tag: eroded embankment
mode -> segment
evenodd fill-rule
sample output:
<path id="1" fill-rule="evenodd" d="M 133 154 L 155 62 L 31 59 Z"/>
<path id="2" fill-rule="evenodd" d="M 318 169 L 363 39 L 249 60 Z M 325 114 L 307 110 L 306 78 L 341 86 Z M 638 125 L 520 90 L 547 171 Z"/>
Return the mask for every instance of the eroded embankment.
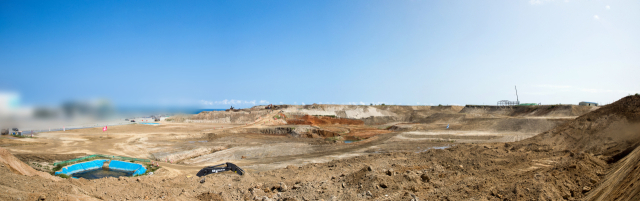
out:
<path id="1" fill-rule="evenodd" d="M 545 105 L 523 106 L 488 106 L 470 105 L 466 105 L 459 113 L 466 114 L 485 115 L 508 116 L 515 117 L 519 116 L 524 117 L 573 117 L 582 115 L 594 110 L 599 107 L 588 106 L 570 105 Z"/>
<path id="2" fill-rule="evenodd" d="M 287 124 L 310 125 L 325 124 L 332 121 L 342 121 L 336 123 L 348 125 L 357 125 L 361 122 L 366 125 L 381 125 L 396 122 L 431 123 L 439 121 L 458 120 L 465 118 L 486 117 L 519 117 L 542 118 L 571 118 L 582 115 L 599 107 L 568 105 L 513 106 L 506 107 L 469 105 L 465 106 L 376 106 L 354 105 L 320 105 L 314 104 L 304 106 L 284 105 L 278 106 L 279 110 L 268 110 L 258 106 L 250 109 L 245 109 L 238 111 L 210 111 L 197 114 L 180 121 L 199 123 L 223 123 L 246 124 L 254 123 L 262 118 L 285 117 Z M 315 120 L 308 117 L 320 117 Z M 274 125 L 275 121 L 270 123 Z"/>

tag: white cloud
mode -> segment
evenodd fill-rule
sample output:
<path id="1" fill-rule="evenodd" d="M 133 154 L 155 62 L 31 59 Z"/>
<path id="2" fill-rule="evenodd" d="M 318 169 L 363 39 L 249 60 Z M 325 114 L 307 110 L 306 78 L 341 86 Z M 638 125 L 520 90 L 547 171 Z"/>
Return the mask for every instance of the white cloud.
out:
<path id="1" fill-rule="evenodd" d="M 283 102 L 278 102 L 281 104 L 283 104 Z"/>
<path id="2" fill-rule="evenodd" d="M 201 100 L 200 102 L 204 105 L 247 105 L 251 104 L 252 105 L 256 105 L 256 101 L 254 100 L 249 101 L 245 100 L 238 100 L 230 99 L 232 100 L 225 99 L 221 101 L 209 101 Z"/>
<path id="3" fill-rule="evenodd" d="M 598 15 L 594 15 L 593 17 L 595 20 L 599 20 L 600 19 Z"/>
<path id="4" fill-rule="evenodd" d="M 608 5 L 605 7 L 608 11 L 610 8 L 610 6 Z"/>
<path id="5" fill-rule="evenodd" d="M 529 3 L 533 5 L 540 4 L 543 2 L 540 0 L 530 0 Z"/>
<path id="6" fill-rule="evenodd" d="M 302 104 L 302 105 L 306 105 L 303 101 Z"/>
<path id="7" fill-rule="evenodd" d="M 269 104 L 269 101 L 264 100 L 260 100 L 259 103 L 262 104 Z"/>
<path id="8" fill-rule="evenodd" d="M 532 5 L 538 5 L 542 4 L 546 2 L 552 1 L 554 0 L 531 0 L 528 2 Z M 565 2 L 567 2 L 566 0 Z"/>

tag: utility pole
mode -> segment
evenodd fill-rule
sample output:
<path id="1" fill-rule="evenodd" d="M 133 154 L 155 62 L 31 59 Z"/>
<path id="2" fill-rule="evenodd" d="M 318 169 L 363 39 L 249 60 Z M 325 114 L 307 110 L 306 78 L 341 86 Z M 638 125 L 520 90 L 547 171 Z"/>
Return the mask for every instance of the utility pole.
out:
<path id="1" fill-rule="evenodd" d="M 516 93 L 517 98 L 517 102 L 519 105 L 519 100 L 517 92 L 517 86 L 514 85 L 514 86 Z"/>

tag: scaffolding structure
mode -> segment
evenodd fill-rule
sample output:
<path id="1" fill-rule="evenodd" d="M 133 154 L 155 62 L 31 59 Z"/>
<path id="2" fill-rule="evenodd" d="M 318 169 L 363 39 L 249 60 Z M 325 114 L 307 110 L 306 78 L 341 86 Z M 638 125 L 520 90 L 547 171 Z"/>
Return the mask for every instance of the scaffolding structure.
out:
<path id="1" fill-rule="evenodd" d="M 518 101 L 514 101 L 504 100 L 500 100 L 502 101 L 498 101 L 497 104 L 499 106 L 513 106 L 518 105 L 521 103 Z"/>
<path id="2" fill-rule="evenodd" d="M 517 92 L 517 88 L 515 85 L 514 87 L 517 99 L 516 101 L 502 100 L 497 102 L 497 105 L 500 106 L 515 106 L 520 104 L 519 98 Z"/>

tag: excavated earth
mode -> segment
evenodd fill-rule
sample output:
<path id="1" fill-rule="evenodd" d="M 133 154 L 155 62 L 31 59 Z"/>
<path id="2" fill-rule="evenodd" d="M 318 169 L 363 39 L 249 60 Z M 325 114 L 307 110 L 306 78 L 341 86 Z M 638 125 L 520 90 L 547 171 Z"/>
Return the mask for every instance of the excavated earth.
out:
<path id="1" fill-rule="evenodd" d="M 458 107 L 342 106 L 329 105 L 279 106 L 280 111 L 265 111 L 254 108 L 236 112 L 200 113 L 192 119 L 181 117 L 181 122 L 165 122 L 159 126 L 128 125 L 115 127 L 109 137 L 94 129 L 46 133 L 31 139 L 13 139 L 2 137 L 0 152 L 0 200 L 640 200 L 640 96 L 629 96 L 600 108 L 572 106 L 493 107 L 477 106 Z M 64 179 L 33 169 L 34 164 L 43 164 L 93 153 L 109 154 L 156 159 L 171 157 L 176 163 L 159 163 L 163 167 L 150 176 L 93 179 Z M 202 166 L 232 161 L 248 171 L 242 176 L 228 172 L 208 175 L 199 179 L 195 174 Z M 356 137 L 361 141 L 346 143 L 341 140 Z"/>

